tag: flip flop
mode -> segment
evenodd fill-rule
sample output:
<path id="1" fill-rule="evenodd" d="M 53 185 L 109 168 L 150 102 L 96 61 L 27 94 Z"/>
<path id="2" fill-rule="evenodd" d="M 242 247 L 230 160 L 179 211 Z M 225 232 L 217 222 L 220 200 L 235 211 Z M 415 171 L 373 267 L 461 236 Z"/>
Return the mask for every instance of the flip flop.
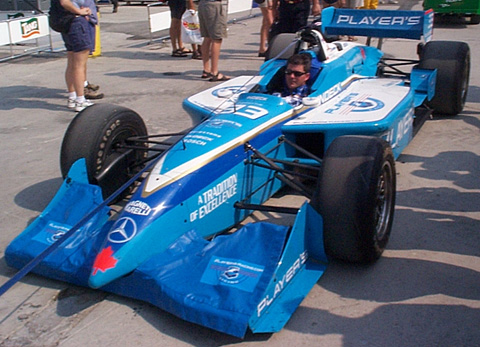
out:
<path id="1" fill-rule="evenodd" d="M 231 79 L 231 78 L 222 74 L 218 73 L 216 75 L 212 75 L 212 77 L 208 80 L 211 82 L 223 81 L 227 81 Z"/>

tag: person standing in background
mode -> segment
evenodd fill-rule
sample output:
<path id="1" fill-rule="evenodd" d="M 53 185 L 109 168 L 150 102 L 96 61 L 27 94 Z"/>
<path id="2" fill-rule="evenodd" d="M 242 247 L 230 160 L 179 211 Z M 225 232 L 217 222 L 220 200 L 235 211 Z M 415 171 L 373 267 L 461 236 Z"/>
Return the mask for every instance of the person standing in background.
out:
<path id="1" fill-rule="evenodd" d="M 321 5 L 322 3 L 322 9 L 330 7 L 339 8 L 344 8 L 346 7 L 346 3 L 350 0 L 322 0 Z M 353 0 L 351 1 L 355 1 L 357 0 Z M 362 4 L 363 2 L 363 0 L 362 0 Z"/>
<path id="2" fill-rule="evenodd" d="M 112 13 L 116 13 L 118 12 L 118 8 L 119 4 L 118 5 L 118 0 L 111 0 L 112 6 L 113 4 L 113 9 Z"/>
<path id="3" fill-rule="evenodd" d="M 267 44 L 268 36 L 270 28 L 273 23 L 272 0 L 256 0 L 261 11 L 262 15 L 262 23 L 260 31 L 260 45 L 258 55 L 260 57 L 265 57 L 267 49 Z"/>
<path id="4" fill-rule="evenodd" d="M 87 62 L 90 52 L 94 50 L 95 44 L 95 25 L 98 21 L 96 10 L 96 5 L 94 0 L 51 0 L 58 1 L 61 6 L 67 11 L 76 15 L 71 24 L 68 32 L 62 34 L 62 38 L 65 44 L 67 51 L 67 65 L 65 73 L 65 77 L 68 93 L 68 101 L 67 106 L 77 112 L 81 111 L 85 108 L 94 104 L 85 98 L 84 91 L 84 86 L 87 74 Z"/>
<path id="5" fill-rule="evenodd" d="M 378 0 L 364 0 L 364 3 L 361 9 L 370 9 L 374 10 L 377 9 L 378 5 Z"/>
<path id="6" fill-rule="evenodd" d="M 345 5 L 342 7 L 347 8 L 354 9 L 358 9 L 364 6 L 364 0 L 345 0 Z M 354 36 L 347 36 L 348 41 L 357 41 L 357 38 Z"/>
<path id="7" fill-rule="evenodd" d="M 269 39 L 271 39 L 275 36 L 281 33 L 295 33 L 301 28 L 307 26 L 308 18 L 310 13 L 314 16 L 319 16 L 321 11 L 320 3 L 319 0 L 272 0 L 273 16 L 275 22 L 270 31 Z"/>
<path id="8" fill-rule="evenodd" d="M 169 0 L 168 5 L 170 9 L 171 19 L 171 23 L 169 31 L 170 38 L 172 46 L 172 57 L 186 57 L 188 53 L 191 53 L 191 51 L 186 49 L 183 45 L 181 34 L 181 19 L 183 14 L 186 10 L 186 0 Z"/>
<path id="9" fill-rule="evenodd" d="M 201 45 L 196 44 L 192 44 L 192 59 L 202 60 L 201 49 Z M 197 12 L 197 10 L 198 0 L 187 0 L 187 6 L 189 10 Z M 183 23 L 180 24 L 183 25 Z"/>
<path id="10" fill-rule="evenodd" d="M 224 75 L 218 71 L 218 68 L 221 46 L 223 39 L 227 37 L 227 18 L 228 4 L 227 0 L 200 0 L 198 8 L 201 35 L 204 39 L 202 45 L 202 54 L 203 70 L 201 78 L 207 79 L 212 82 L 221 81 L 226 81 L 230 79 L 230 77 Z"/>

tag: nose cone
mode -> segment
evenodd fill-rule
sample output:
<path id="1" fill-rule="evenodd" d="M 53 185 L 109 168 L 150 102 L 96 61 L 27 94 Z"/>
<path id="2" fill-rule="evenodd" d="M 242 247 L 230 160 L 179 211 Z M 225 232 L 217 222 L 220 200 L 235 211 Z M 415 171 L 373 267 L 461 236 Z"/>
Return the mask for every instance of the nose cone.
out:
<path id="1" fill-rule="evenodd" d="M 89 285 L 94 288 L 100 287 L 132 271 L 138 264 L 133 260 L 139 256 L 131 251 L 132 246 L 139 241 L 134 238 L 138 236 L 137 223 L 133 218 L 127 216 L 123 216 L 114 224 L 107 237 L 100 252 L 98 253 L 92 266 L 92 270 L 89 281 Z M 130 261 L 125 261 L 125 259 L 130 259 Z"/>
<path id="2" fill-rule="evenodd" d="M 89 280 L 89 286 L 93 288 L 98 288 L 103 286 L 107 284 L 116 278 L 116 274 L 118 271 L 113 270 L 109 272 L 108 270 L 115 269 L 118 262 L 118 259 L 114 257 L 113 251 L 111 246 L 107 246 L 106 248 L 102 249 L 96 258 L 92 267 L 92 271 Z"/>

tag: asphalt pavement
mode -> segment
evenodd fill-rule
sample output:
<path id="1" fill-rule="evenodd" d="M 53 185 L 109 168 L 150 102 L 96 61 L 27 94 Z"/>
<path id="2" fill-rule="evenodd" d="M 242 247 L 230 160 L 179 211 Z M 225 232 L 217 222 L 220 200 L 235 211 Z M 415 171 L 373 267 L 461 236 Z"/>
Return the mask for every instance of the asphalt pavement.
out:
<path id="1" fill-rule="evenodd" d="M 471 47 L 472 67 L 469 92 L 464 112 L 454 117 L 436 117 L 428 121 L 397 162 L 397 203 L 391 240 L 382 258 L 372 266 L 356 266 L 333 262 L 281 332 L 274 334 L 247 335 L 243 341 L 181 320 L 148 304 L 99 291 L 79 287 L 29 274 L 0 298 L 0 346 L 218 346 L 222 345 L 255 346 L 479 346 L 480 342 L 480 74 L 480 25 L 467 25 L 461 22 L 435 25 L 434 40 L 465 40 Z M 53 36 L 56 52 L 31 55 L 0 64 L 0 162 L 2 186 L 0 193 L 0 285 L 15 274 L 16 270 L 8 267 L 3 258 L 4 249 L 45 207 L 60 185 L 59 151 L 64 132 L 76 113 L 67 109 L 64 76 L 66 58 L 58 35 Z M 88 77 L 91 82 L 100 85 L 105 97 L 97 102 L 119 104 L 133 109 L 143 117 L 151 134 L 187 129 L 192 123 L 180 105 L 184 98 L 212 86 L 211 82 L 201 80 L 202 64 L 197 59 L 171 57 L 171 48 L 164 32 L 149 34 L 146 7 L 141 5 L 121 6 L 118 13 L 112 14 L 110 5 L 101 5 L 101 55 L 88 61 Z M 220 71 L 226 75 L 237 76 L 256 73 L 262 62 L 257 56 L 261 19 L 257 10 L 231 17 L 227 39 L 222 46 Z M 382 46 L 388 55 L 414 59 L 417 42 L 387 38 Z M 400 0 L 399 5 L 380 5 L 386 9 L 421 9 L 421 1 Z M 256 214 L 252 219 L 291 223 L 291 218 L 271 213 Z M 279 196 L 277 202 L 297 203 L 297 196 Z"/>

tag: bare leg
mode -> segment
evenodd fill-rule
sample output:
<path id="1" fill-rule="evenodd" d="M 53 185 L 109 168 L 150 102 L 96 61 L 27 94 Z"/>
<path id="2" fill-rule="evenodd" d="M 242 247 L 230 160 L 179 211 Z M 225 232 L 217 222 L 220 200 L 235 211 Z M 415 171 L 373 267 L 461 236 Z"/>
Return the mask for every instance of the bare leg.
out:
<path id="1" fill-rule="evenodd" d="M 78 97 L 84 96 L 84 83 L 86 79 L 86 69 L 89 52 L 89 50 L 85 50 L 80 52 L 67 52 L 67 66 L 65 76 L 68 91 L 71 92 L 75 91 Z"/>
<path id="2" fill-rule="evenodd" d="M 211 72 L 214 76 L 218 74 L 218 66 L 222 41 L 221 39 L 217 40 L 210 40 L 212 41 L 211 46 Z"/>
<path id="3" fill-rule="evenodd" d="M 74 80 L 73 63 L 73 56 L 74 52 L 68 50 L 67 55 L 67 65 L 65 73 L 65 78 L 68 92 L 71 93 L 71 92 L 75 92 Z"/>
<path id="4" fill-rule="evenodd" d="M 171 18 L 171 25 L 169 31 L 172 47 L 173 51 L 183 48 L 183 43 L 181 37 L 181 20 L 176 18 Z"/>
<path id="5" fill-rule="evenodd" d="M 201 46 L 202 55 L 203 69 L 206 72 L 212 72 L 210 65 L 210 50 L 212 45 L 212 41 L 209 37 L 205 37 Z"/>
<path id="6" fill-rule="evenodd" d="M 260 32 L 260 44 L 259 53 L 264 53 L 267 49 L 267 39 L 269 31 L 270 28 L 273 22 L 273 16 L 272 9 L 268 7 L 262 7 L 261 10 L 263 18 L 262 20 L 262 24 Z"/>

